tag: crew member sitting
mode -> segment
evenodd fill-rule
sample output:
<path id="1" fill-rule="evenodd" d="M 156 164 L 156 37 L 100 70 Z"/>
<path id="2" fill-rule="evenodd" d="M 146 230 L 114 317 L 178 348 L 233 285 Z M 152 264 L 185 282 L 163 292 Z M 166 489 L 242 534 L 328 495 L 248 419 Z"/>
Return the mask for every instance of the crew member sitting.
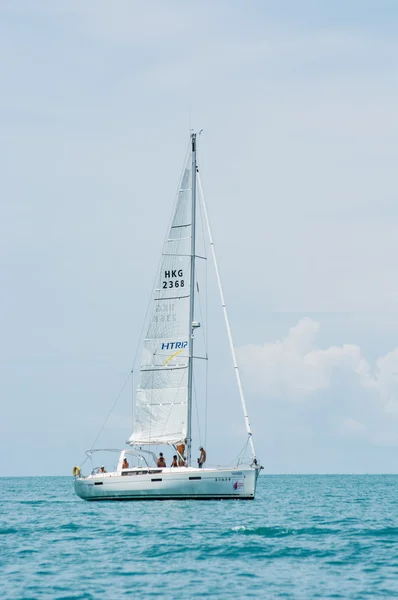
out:
<path id="1" fill-rule="evenodd" d="M 157 462 L 157 466 L 161 468 L 165 468 L 166 467 L 166 463 L 164 458 L 163 453 L 160 453 Z"/>
<path id="2" fill-rule="evenodd" d="M 122 465 L 122 469 L 129 468 L 129 464 L 126 458 L 127 457 L 124 457 Z"/>
<path id="3" fill-rule="evenodd" d="M 182 467 L 185 466 L 185 459 L 184 454 L 185 448 L 185 444 L 181 442 L 176 448 L 177 451 L 179 456 L 178 457 L 178 466 Z"/>
<path id="4" fill-rule="evenodd" d="M 171 467 L 178 467 L 177 459 L 177 455 L 174 455 L 173 458 L 171 465 Z"/>
<path id="5" fill-rule="evenodd" d="M 198 463 L 198 467 L 201 468 L 206 461 L 206 452 L 202 446 L 201 445 L 199 449 L 201 453 L 199 458 L 197 459 Z"/>
<path id="6" fill-rule="evenodd" d="M 102 473 L 106 473 L 107 471 L 105 467 L 106 466 L 101 466 L 100 471 L 98 472 Z"/>

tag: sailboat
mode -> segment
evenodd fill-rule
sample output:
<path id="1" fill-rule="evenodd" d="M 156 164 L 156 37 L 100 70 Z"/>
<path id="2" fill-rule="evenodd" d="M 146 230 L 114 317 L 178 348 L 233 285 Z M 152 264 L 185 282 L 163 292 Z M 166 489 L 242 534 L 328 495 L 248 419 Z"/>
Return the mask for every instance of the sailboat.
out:
<path id="1" fill-rule="evenodd" d="M 143 344 L 140 382 L 136 395 L 133 416 L 133 431 L 127 442 L 127 448 L 120 450 L 117 464 L 111 472 L 97 466 L 85 477 L 80 466 L 73 469 L 75 492 L 80 498 L 91 501 L 128 500 L 177 500 L 254 499 L 257 481 L 261 467 L 257 459 L 230 328 L 208 217 L 201 186 L 197 161 L 197 133 L 191 131 L 188 153 L 183 171 L 171 224 L 163 249 L 149 313 L 147 333 Z M 246 447 L 250 449 L 251 456 L 246 464 L 242 461 L 230 466 L 207 467 L 202 449 L 202 459 L 195 464 L 193 457 L 193 374 L 196 357 L 194 353 L 195 333 L 201 324 L 195 319 L 196 262 L 201 259 L 197 254 L 197 198 L 200 194 L 207 229 L 239 393 L 242 404 L 247 435 Z M 150 449 L 155 446 L 174 448 L 174 466 L 169 467 Z M 86 452 L 91 459 L 98 450 L 90 450 Z"/>

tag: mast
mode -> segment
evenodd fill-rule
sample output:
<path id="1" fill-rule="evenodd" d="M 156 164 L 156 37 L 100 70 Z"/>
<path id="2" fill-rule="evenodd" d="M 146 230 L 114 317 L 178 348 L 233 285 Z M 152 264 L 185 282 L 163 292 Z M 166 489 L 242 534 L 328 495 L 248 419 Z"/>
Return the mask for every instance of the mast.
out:
<path id="1" fill-rule="evenodd" d="M 190 280 L 190 296 L 189 319 L 189 353 L 188 376 L 187 432 L 187 466 L 191 466 L 192 427 L 192 408 L 193 386 L 193 349 L 194 341 L 192 324 L 194 320 L 195 272 L 195 253 L 196 231 L 196 179 L 197 175 L 196 152 L 196 133 L 191 133 L 192 168 L 191 211 L 191 257 Z"/>

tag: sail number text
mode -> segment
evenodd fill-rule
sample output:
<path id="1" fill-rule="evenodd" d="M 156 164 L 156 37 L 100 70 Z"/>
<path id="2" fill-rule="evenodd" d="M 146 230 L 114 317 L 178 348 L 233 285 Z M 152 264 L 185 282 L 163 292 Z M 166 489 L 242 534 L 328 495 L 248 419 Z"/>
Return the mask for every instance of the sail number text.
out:
<path id="1" fill-rule="evenodd" d="M 180 270 L 170 270 L 164 271 L 164 279 L 162 283 L 163 285 L 163 289 L 184 287 L 183 270 L 179 269 Z"/>
<path id="2" fill-rule="evenodd" d="M 156 312 L 153 318 L 153 322 L 168 322 L 172 321 L 175 322 L 176 320 L 175 308 L 175 304 L 162 304 L 164 303 L 156 305 Z"/>

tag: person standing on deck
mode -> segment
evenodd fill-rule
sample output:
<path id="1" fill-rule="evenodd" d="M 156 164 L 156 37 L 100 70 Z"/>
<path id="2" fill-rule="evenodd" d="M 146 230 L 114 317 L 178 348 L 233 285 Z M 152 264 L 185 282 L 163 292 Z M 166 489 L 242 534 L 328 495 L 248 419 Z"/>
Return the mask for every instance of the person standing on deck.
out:
<path id="1" fill-rule="evenodd" d="M 197 459 L 198 463 L 198 467 L 201 468 L 206 461 L 206 456 L 207 458 L 206 452 L 202 446 L 199 449 L 201 453 L 199 458 Z"/>
<path id="2" fill-rule="evenodd" d="M 185 458 L 184 454 L 185 450 L 185 445 L 182 441 L 176 448 L 178 455 L 178 466 L 181 467 L 185 466 Z"/>

